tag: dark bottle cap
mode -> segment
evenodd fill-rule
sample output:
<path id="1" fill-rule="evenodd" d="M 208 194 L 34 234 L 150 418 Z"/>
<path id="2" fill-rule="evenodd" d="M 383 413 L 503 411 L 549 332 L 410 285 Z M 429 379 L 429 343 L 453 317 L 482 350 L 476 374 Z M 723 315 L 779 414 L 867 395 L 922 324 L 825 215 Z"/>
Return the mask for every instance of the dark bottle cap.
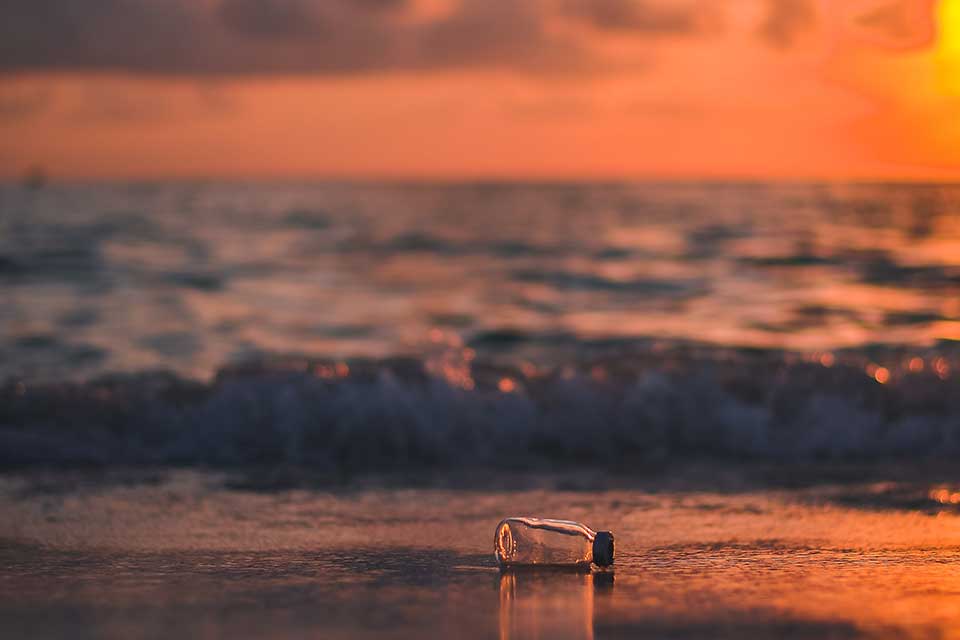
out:
<path id="1" fill-rule="evenodd" d="M 608 531 L 601 531 L 596 533 L 593 543 L 593 560 L 594 564 L 603 567 L 612 565 L 614 561 L 614 537 L 612 533 Z"/>

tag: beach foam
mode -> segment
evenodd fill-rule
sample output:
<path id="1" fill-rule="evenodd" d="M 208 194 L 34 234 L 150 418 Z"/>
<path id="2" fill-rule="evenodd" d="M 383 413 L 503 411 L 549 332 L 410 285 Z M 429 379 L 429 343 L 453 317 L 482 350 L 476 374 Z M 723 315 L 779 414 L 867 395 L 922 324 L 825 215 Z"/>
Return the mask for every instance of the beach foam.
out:
<path id="1" fill-rule="evenodd" d="M 960 452 L 960 380 L 957 375 L 957 349 L 946 344 L 919 361 L 895 350 L 801 355 L 787 353 L 654 345 L 629 354 L 609 355 L 560 367 L 514 366 L 475 356 L 468 349 L 421 360 L 403 358 L 341 362 L 288 357 L 265 358 L 225 368 L 208 384 L 160 372 L 107 376 L 86 382 L 34 383 L 13 379 L 0 389 L 0 464 L 11 466 L 58 464 L 166 464 L 205 465 L 292 464 L 333 471 L 481 467 L 521 468 L 557 464 L 629 467 L 643 461 L 696 457 L 771 460 L 874 460 L 903 457 L 947 457 Z"/>

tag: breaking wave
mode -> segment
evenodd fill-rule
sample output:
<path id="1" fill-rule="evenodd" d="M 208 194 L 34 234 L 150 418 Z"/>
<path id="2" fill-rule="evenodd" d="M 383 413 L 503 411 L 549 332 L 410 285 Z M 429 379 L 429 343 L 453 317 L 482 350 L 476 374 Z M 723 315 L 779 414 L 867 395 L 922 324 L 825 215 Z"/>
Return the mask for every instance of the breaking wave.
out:
<path id="1" fill-rule="evenodd" d="M 337 362 L 299 358 L 270 358 L 222 369 L 212 382 L 198 382 L 159 372 L 107 376 L 86 382 L 32 383 L 14 379 L 0 387 L 0 462 L 1 466 L 150 464 L 231 466 L 258 464 L 290 464 L 331 471 L 483 467 L 521 468 L 570 464 L 627 470 L 645 461 L 695 457 L 797 461 L 943 457 L 960 454 L 960 386 L 956 345 L 939 345 L 938 350 L 918 355 L 896 351 L 800 355 L 778 352 L 652 346 L 635 353 L 610 355 L 551 369 L 484 362 L 468 349 L 438 358 Z"/>

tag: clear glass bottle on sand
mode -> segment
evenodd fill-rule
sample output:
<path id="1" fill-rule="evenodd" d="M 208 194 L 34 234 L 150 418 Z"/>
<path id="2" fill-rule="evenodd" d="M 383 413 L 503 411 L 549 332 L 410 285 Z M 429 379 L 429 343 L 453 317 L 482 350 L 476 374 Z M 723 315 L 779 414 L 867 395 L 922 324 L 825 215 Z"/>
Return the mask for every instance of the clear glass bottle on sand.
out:
<path id="1" fill-rule="evenodd" d="M 522 566 L 528 565 L 589 567 L 591 563 L 601 567 L 612 566 L 614 558 L 614 537 L 610 531 L 595 532 L 584 525 L 570 521 L 523 517 L 513 517 L 502 520 L 495 531 L 495 551 L 497 562 L 501 567 Z"/>

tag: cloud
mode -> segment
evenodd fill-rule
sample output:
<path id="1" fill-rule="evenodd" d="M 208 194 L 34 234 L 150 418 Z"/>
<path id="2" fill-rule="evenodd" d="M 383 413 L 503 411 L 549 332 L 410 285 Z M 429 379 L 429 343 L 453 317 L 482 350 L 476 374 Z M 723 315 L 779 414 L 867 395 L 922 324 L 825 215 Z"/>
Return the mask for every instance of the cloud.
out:
<path id="1" fill-rule="evenodd" d="M 655 35 L 689 34 L 699 29 L 703 12 L 696 5 L 659 2 L 655 0 L 562 0 L 560 5 L 563 12 L 572 17 L 578 18 L 593 27 L 602 30 L 639 32 Z"/>
<path id="2" fill-rule="evenodd" d="M 816 29 L 821 18 L 830 18 L 839 21 L 844 33 L 862 42 L 889 49 L 906 50 L 926 48 L 935 42 L 937 33 L 936 12 L 937 0 L 860 0 L 855 3 L 837 3 L 829 8 L 829 15 L 818 16 L 816 0 L 763 0 L 766 4 L 766 13 L 757 34 L 771 46 L 781 49 L 787 49 L 795 45 L 807 33 Z"/>
<path id="3" fill-rule="evenodd" d="M 416 41 L 423 66 L 486 67 L 525 68 L 531 70 L 558 72 L 577 72 L 595 68 L 601 62 L 586 46 L 569 36 L 550 32 L 542 10 L 535 2 L 500 2 L 488 0 L 472 0 L 462 3 L 458 12 L 443 20 L 426 25 L 418 34 Z"/>
<path id="4" fill-rule="evenodd" d="M 69 2 L 62 0 L 6 0 L 0 4 L 0 73 L 42 70 L 66 71 L 85 70 L 183 75 L 340 74 L 387 71 L 410 71 L 470 67 L 491 67 L 530 72 L 576 72 L 600 68 L 610 63 L 584 38 L 554 27 L 557 19 L 577 20 L 597 30 L 629 31 L 638 38 L 692 33 L 698 26 L 698 10 L 692 0 L 452 0 L 451 9 L 428 19 L 414 19 L 421 5 L 415 0 L 152 0 L 97 0 L 93 2 Z"/>
<path id="5" fill-rule="evenodd" d="M 223 0 L 216 12 L 227 28 L 241 34 L 257 38 L 294 38 L 323 36 L 325 26 L 312 3 L 301 0 L 275 0 L 271 3 L 260 0 Z"/>
<path id="6" fill-rule="evenodd" d="M 94 2 L 64 2 L 57 0 L 7 0 L 0 7 L 0 68 L 5 71 L 43 69 L 63 70 L 80 69 L 127 69 L 150 70 L 164 67 L 175 68 L 189 63 L 203 39 L 209 20 L 192 4 L 184 0 L 166 0 L 161 3 L 142 0 L 98 0 Z"/>
<path id="7" fill-rule="evenodd" d="M 386 13 L 399 11 L 409 6 L 407 0 L 346 0 L 322 2 L 318 0 L 221 0 L 213 11 L 228 29 L 240 35 L 271 39 L 332 38 L 336 29 L 345 27 L 344 22 L 349 18 L 352 22 L 375 21 L 382 19 Z"/>
<path id="8" fill-rule="evenodd" d="M 772 46 L 779 48 L 790 48 L 802 34 L 816 26 L 817 20 L 816 10 L 811 0 L 767 0 L 767 14 L 760 27 L 758 32 L 762 39 Z"/>
<path id="9" fill-rule="evenodd" d="M 867 10 L 855 18 L 856 26 L 866 38 L 881 46 L 898 49 L 924 48 L 932 44 L 936 37 L 935 3 L 930 0 L 896 0 L 882 3 Z"/>

